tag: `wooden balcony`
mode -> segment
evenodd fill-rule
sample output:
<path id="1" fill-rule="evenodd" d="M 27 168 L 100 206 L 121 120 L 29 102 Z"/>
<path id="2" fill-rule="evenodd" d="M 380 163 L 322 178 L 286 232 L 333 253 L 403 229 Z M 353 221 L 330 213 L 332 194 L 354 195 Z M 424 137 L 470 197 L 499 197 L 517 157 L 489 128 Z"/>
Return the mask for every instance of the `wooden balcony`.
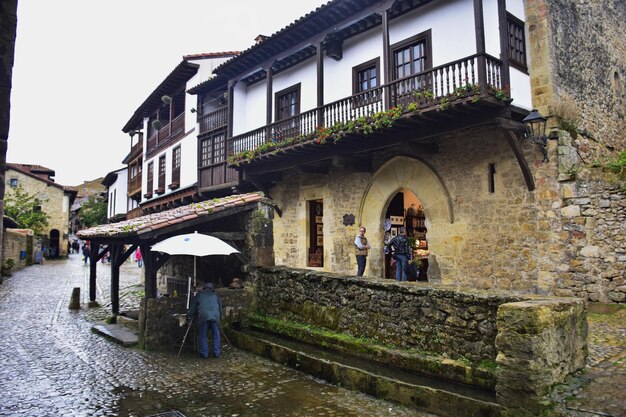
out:
<path id="1" fill-rule="evenodd" d="M 210 133 L 215 130 L 225 127 L 228 123 L 228 108 L 224 107 L 217 110 L 207 114 L 198 117 L 199 129 L 199 135 Z"/>
<path id="2" fill-rule="evenodd" d="M 132 161 L 134 160 L 142 154 L 143 148 L 143 142 L 141 139 L 140 141 L 131 147 L 131 150 L 129 156 L 127 157 L 128 161 Z"/>
<path id="3" fill-rule="evenodd" d="M 175 142 L 179 138 L 183 136 L 185 132 L 184 113 L 181 113 L 168 124 L 160 129 L 157 133 L 148 138 L 147 142 L 146 157 L 150 157 L 160 150 Z"/>
<path id="4" fill-rule="evenodd" d="M 228 166 L 227 161 L 222 162 L 199 168 L 198 173 L 198 188 L 200 192 L 204 192 L 237 184 L 239 181 L 239 174 L 237 170 Z"/>
<path id="5" fill-rule="evenodd" d="M 407 77 L 403 78 L 364 92 L 325 105 L 284 120 L 227 139 L 227 154 L 231 156 L 247 150 L 253 150 L 266 143 L 280 143 L 288 139 L 296 143 L 304 141 L 322 127 L 331 127 L 338 124 L 348 126 L 358 120 L 389 109 L 400 107 L 404 112 L 411 111 L 417 113 L 441 110 L 447 101 L 467 97 L 479 97 L 502 92 L 506 87 L 502 85 L 501 68 L 501 61 L 486 54 L 477 54 Z"/>
<path id="6" fill-rule="evenodd" d="M 142 178 L 140 173 L 133 178 L 128 180 L 128 190 L 127 195 L 132 198 L 138 196 L 140 196 L 141 192 L 141 188 L 142 184 L 141 180 Z"/>

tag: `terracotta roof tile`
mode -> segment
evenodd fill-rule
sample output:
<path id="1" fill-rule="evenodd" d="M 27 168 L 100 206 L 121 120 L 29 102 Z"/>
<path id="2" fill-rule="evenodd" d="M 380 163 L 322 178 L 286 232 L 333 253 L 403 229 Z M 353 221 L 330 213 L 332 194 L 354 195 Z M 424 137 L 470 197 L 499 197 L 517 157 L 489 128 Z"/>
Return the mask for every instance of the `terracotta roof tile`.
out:
<path id="1" fill-rule="evenodd" d="M 144 234 L 151 231 L 157 230 L 204 216 L 209 216 L 214 213 L 225 211 L 241 206 L 254 203 L 264 199 L 264 195 L 258 191 L 252 193 L 236 195 L 194 203 L 158 213 L 154 213 L 147 215 L 116 223 L 101 225 L 80 231 L 76 234 L 79 238 L 88 240 L 92 239 L 115 238 Z"/>

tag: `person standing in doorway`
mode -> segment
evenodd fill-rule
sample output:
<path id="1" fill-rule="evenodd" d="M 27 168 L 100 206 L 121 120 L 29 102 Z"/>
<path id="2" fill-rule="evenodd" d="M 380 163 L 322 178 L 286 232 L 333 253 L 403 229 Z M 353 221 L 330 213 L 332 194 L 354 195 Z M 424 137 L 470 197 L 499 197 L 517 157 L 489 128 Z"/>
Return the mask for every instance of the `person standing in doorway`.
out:
<path id="1" fill-rule="evenodd" d="M 354 243 L 355 247 L 355 252 L 357 264 L 357 276 L 363 276 L 365 270 L 368 251 L 371 247 L 367 240 L 365 236 L 366 231 L 366 227 L 360 227 L 359 232 L 355 239 Z"/>
<path id="2" fill-rule="evenodd" d="M 213 284 L 209 282 L 204 285 L 201 292 L 195 295 L 191 301 L 189 309 L 187 313 L 187 321 L 190 322 L 197 313 L 197 324 L 199 332 L 199 353 L 201 357 L 206 358 L 209 356 L 208 340 L 208 330 L 211 329 L 212 333 L 212 353 L 216 358 L 221 355 L 220 324 L 222 309 L 221 300 L 214 290 Z"/>
<path id="3" fill-rule="evenodd" d="M 143 264 L 142 254 L 140 248 L 138 247 L 135 252 L 135 257 L 137 261 L 138 267 L 141 268 Z"/>
<path id="4" fill-rule="evenodd" d="M 407 281 L 407 272 L 406 272 L 408 264 L 412 257 L 412 251 L 410 247 L 406 233 L 406 229 L 404 227 L 400 227 L 398 231 L 398 235 L 391 239 L 391 240 L 387 245 L 385 252 L 391 252 L 392 256 L 396 262 L 396 281 Z"/>

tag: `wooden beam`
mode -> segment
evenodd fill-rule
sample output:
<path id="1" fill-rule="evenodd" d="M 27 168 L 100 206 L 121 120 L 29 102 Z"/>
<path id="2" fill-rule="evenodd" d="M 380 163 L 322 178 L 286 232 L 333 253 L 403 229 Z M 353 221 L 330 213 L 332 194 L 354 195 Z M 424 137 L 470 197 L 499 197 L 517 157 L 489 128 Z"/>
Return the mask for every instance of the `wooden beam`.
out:
<path id="1" fill-rule="evenodd" d="M 229 241 L 242 241 L 246 239 L 247 234 L 243 232 L 208 232 L 209 234 L 222 240 Z"/>
<path id="2" fill-rule="evenodd" d="M 506 135 L 507 141 L 511 147 L 520 167 L 528 189 L 529 191 L 533 191 L 535 189 L 535 185 L 534 180 L 527 161 L 519 144 L 517 136 L 511 131 L 506 131 Z"/>
<path id="3" fill-rule="evenodd" d="M 116 317 L 119 313 L 119 290 L 120 268 L 120 255 L 122 251 L 123 247 L 119 244 L 113 244 L 109 246 L 111 253 L 111 276 L 110 291 L 112 314 Z"/>

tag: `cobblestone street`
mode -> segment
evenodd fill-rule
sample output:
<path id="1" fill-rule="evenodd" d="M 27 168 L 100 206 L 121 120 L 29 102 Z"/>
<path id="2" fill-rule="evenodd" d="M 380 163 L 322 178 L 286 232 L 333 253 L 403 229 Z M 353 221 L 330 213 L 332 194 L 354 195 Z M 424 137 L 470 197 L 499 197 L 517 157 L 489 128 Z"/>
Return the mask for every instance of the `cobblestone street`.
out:
<path id="1" fill-rule="evenodd" d="M 299 372 L 237 349 L 226 347 L 221 359 L 203 360 L 189 354 L 176 358 L 176 353 L 158 353 L 123 347 L 91 331 L 92 323 L 111 315 L 108 301 L 109 265 L 98 264 L 98 300 L 102 307 L 87 310 L 88 286 L 88 268 L 83 266 L 79 255 L 71 255 L 69 260 L 51 261 L 16 272 L 0 286 L 0 393 L 0 416 L 147 416 L 176 409 L 189 416 L 427 416 L 410 409 L 317 381 Z M 134 306 L 143 287 L 137 286 L 139 270 L 135 264 L 127 263 L 121 268 L 120 295 L 121 310 Z M 67 309 L 73 287 L 81 287 L 82 308 L 79 312 Z"/>
<path id="2" fill-rule="evenodd" d="M 300 372 L 266 360 L 250 353 L 226 346 L 221 359 L 202 360 L 190 353 L 183 353 L 178 360 L 176 352 L 158 353 L 123 347 L 91 331 L 92 325 L 110 316 L 109 293 L 109 264 L 99 264 L 97 299 L 102 306 L 88 309 L 88 270 L 77 255 L 71 255 L 69 260 L 51 261 L 16 272 L 0 286 L 0 391 L 0 416 L 147 416 L 178 409 L 188 417 L 203 416 L 410 416 L 421 417 L 430 416 L 411 409 L 317 381 Z M 590 305 L 589 322 L 589 356 L 587 368 L 557 395 L 562 415 L 577 417 L 626 417 L 626 307 Z M 140 284 L 140 268 L 128 261 L 121 269 L 120 290 L 120 310 L 136 309 L 144 288 Z M 74 287 L 81 287 L 81 311 L 68 310 L 71 293 Z"/>

